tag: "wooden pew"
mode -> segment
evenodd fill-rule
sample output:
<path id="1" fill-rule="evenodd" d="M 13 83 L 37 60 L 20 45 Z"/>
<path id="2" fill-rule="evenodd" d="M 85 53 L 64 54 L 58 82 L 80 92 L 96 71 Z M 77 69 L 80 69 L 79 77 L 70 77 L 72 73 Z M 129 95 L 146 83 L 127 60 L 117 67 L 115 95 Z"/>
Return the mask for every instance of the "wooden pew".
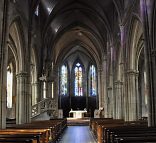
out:
<path id="1" fill-rule="evenodd" d="M 97 141 L 98 143 L 102 143 L 103 139 L 105 135 L 103 133 L 104 128 L 108 126 L 113 126 L 111 125 L 115 126 L 119 125 L 117 126 L 121 125 L 120 126 L 124 124 L 124 120 L 122 119 L 117 119 L 107 118 L 103 118 L 101 119 L 96 119 L 98 120 L 94 119 L 94 121 L 92 118 L 92 123 L 91 127 L 90 127 L 94 135 L 97 139 Z"/>
<path id="2" fill-rule="evenodd" d="M 90 118 L 90 122 L 89 123 L 90 129 L 94 128 L 94 125 L 97 124 L 95 123 L 99 121 L 110 120 L 114 118 Z"/>
<path id="3" fill-rule="evenodd" d="M 33 125 L 40 125 L 38 126 L 45 124 L 44 127 L 47 126 L 45 127 L 50 127 L 51 131 L 52 137 L 53 140 L 57 140 L 60 135 L 64 130 L 67 126 L 67 120 L 65 119 L 52 119 L 54 120 L 38 121 L 32 122 Z"/>
<path id="4" fill-rule="evenodd" d="M 144 136 L 132 137 L 128 137 L 116 138 L 114 142 L 115 143 L 156 143 L 156 135 L 154 136 Z"/>
<path id="5" fill-rule="evenodd" d="M 108 143 L 106 142 L 110 143 L 110 138 L 109 134 L 108 129 L 112 128 L 112 129 L 117 127 L 118 128 L 125 126 L 126 126 L 126 128 L 133 126 L 135 127 L 136 125 L 137 127 L 141 126 L 142 128 L 147 127 L 147 121 L 143 120 L 136 121 L 132 121 L 124 122 L 124 120 L 118 119 L 120 120 L 116 119 L 117 120 L 113 119 L 105 120 L 96 119 L 98 120 L 94 119 L 94 121 L 92 118 L 92 124 L 91 122 L 92 126 L 91 124 L 90 127 L 94 134 L 97 139 L 97 142 L 100 143 Z"/>
<path id="6" fill-rule="evenodd" d="M 66 121 L 66 119 L 58 119 L 54 120 L 50 120 L 38 121 L 34 121 L 31 123 L 19 125 L 12 126 L 12 129 L 14 129 L 18 130 L 16 129 L 33 130 L 31 129 L 36 130 L 42 130 L 40 129 L 46 130 L 46 135 L 44 136 L 45 140 L 45 142 L 51 141 L 55 141 L 57 140 L 59 136 L 63 131 L 66 127 L 67 126 Z"/>
<path id="7" fill-rule="evenodd" d="M 41 142 L 44 143 L 49 141 L 49 139 L 47 139 L 47 130 L 43 129 L 42 130 L 36 129 L 7 129 L 5 130 L 0 130 L 0 136 L 1 138 L 9 136 L 8 137 L 8 138 L 12 136 L 17 136 L 18 139 L 18 137 L 20 138 L 25 137 L 23 138 L 29 137 L 27 138 L 31 137 L 31 139 L 34 138 L 37 142 Z"/>
<path id="8" fill-rule="evenodd" d="M 100 119 L 102 118 L 96 120 L 95 119 L 92 123 L 91 129 L 95 135 L 96 137 L 97 133 L 97 129 L 99 125 L 103 125 L 109 123 L 107 124 L 112 123 L 117 121 L 118 123 L 121 122 L 123 123 L 125 121 L 121 119 L 116 119 L 106 118 Z"/>
<path id="9" fill-rule="evenodd" d="M 99 125 L 97 131 L 97 139 L 98 143 L 104 143 L 102 142 L 106 143 L 107 141 L 107 131 L 106 133 L 107 129 L 107 128 L 114 127 L 123 126 L 123 125 L 122 121 L 121 123 L 116 123 L 118 122 L 114 123 L 113 122 L 108 124 L 103 125 Z"/>
<path id="10" fill-rule="evenodd" d="M 12 142 L 10 141 L 15 142 L 23 142 L 21 141 L 25 142 L 40 143 L 40 134 L 13 134 L 8 133 L 4 134 L 0 134 L 0 142 L 8 141 L 7 142 L 9 141 Z"/>
<path id="11" fill-rule="evenodd" d="M 14 143 L 12 142 L 21 143 L 37 143 L 33 141 L 35 140 L 32 139 L 24 138 L 0 138 L 0 142 L 7 143 Z"/>
<path id="12" fill-rule="evenodd" d="M 100 136 L 103 138 L 104 138 L 103 135 L 103 129 L 110 126 L 120 126 L 124 124 L 124 120 L 120 119 L 112 119 L 114 120 L 110 119 L 112 120 L 108 120 L 100 122 L 99 121 L 96 125 L 96 128 L 95 133 L 97 133 L 97 138 L 99 142 Z"/>
<path id="13" fill-rule="evenodd" d="M 127 124 L 127 121 L 125 125 L 125 122 L 124 125 L 113 127 L 109 127 L 105 128 L 105 136 L 106 134 L 105 141 L 106 143 L 109 142 L 110 142 L 110 138 L 113 138 L 115 133 L 115 132 L 119 132 L 118 133 L 123 130 L 123 132 L 127 132 L 127 130 L 133 130 L 137 131 L 139 129 L 141 130 L 137 132 L 140 132 L 142 129 L 147 128 L 147 123 L 146 122 L 144 123 L 140 122 L 142 123 L 138 123 L 141 121 L 137 122 L 139 121 L 133 121 L 133 123 L 131 122 Z"/>
<path id="14" fill-rule="evenodd" d="M 16 142 L 20 143 L 24 142 L 39 143 L 44 143 L 55 142 L 59 136 L 63 131 L 66 128 L 67 124 L 67 120 L 65 119 L 52 119 L 50 120 L 38 121 L 34 121 L 31 123 L 24 124 L 18 125 L 12 125 L 12 127 L 4 130 L 0 130 L 0 142 Z"/>
<path id="15" fill-rule="evenodd" d="M 135 126 L 131 127 L 127 126 L 128 127 L 121 127 L 109 129 L 109 135 L 110 139 L 106 142 L 114 143 L 117 138 L 127 138 L 132 137 L 132 138 L 134 137 L 140 139 L 141 139 L 141 137 L 145 138 L 143 137 L 147 136 L 152 138 L 156 136 L 156 128 L 154 127 L 149 127 L 139 126 Z"/>

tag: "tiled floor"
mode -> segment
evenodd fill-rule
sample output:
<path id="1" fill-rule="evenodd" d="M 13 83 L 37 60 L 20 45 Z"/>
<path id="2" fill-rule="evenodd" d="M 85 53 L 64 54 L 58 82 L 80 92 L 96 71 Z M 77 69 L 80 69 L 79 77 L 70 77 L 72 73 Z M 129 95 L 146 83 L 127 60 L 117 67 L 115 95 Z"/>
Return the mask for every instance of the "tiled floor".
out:
<path id="1" fill-rule="evenodd" d="M 96 143 L 96 142 L 91 132 L 90 131 L 89 127 L 87 126 L 68 126 L 68 127 L 65 131 L 61 139 L 58 143 Z"/>

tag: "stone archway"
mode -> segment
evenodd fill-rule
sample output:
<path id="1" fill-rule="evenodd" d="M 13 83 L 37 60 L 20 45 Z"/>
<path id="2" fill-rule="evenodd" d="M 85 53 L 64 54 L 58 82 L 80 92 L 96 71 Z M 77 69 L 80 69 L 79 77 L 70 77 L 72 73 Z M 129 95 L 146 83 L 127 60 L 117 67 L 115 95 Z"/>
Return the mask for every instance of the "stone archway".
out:
<path id="1" fill-rule="evenodd" d="M 144 48 L 143 33 L 143 28 L 142 24 L 137 17 L 132 16 L 130 28 L 129 42 L 129 46 L 127 52 L 128 57 L 127 76 L 127 80 L 128 88 L 127 90 L 128 98 L 126 99 L 128 104 L 126 107 L 128 112 L 128 114 L 126 117 L 127 120 L 136 120 L 141 118 L 142 116 L 142 112 L 145 104 L 142 99 L 145 99 L 145 92 L 140 92 L 140 87 L 146 86 L 142 84 L 144 84 L 145 83 L 140 83 L 140 81 L 144 81 L 144 68 L 144 64 L 143 59 L 144 55 L 144 51 L 143 46 Z M 143 94 L 140 94 L 141 93 Z"/>
<path id="2" fill-rule="evenodd" d="M 29 98 L 30 100 L 29 92 L 28 87 L 29 89 L 28 82 L 28 77 L 27 64 L 28 66 L 26 58 L 27 56 L 27 52 L 24 44 L 25 42 L 25 35 L 21 34 L 23 33 L 23 28 L 21 23 L 20 18 L 16 18 L 11 24 L 9 27 L 9 36 L 8 43 L 14 57 L 14 63 L 16 68 L 15 70 L 16 80 L 14 83 L 13 87 L 17 87 L 13 90 L 17 90 L 15 91 L 16 95 L 15 101 L 14 101 L 16 105 L 16 123 L 19 124 L 27 122 L 29 122 L 30 118 L 30 112 L 31 106 L 27 106 L 31 104 L 30 103 Z M 8 60 L 11 55 L 10 56 L 8 52 Z"/>

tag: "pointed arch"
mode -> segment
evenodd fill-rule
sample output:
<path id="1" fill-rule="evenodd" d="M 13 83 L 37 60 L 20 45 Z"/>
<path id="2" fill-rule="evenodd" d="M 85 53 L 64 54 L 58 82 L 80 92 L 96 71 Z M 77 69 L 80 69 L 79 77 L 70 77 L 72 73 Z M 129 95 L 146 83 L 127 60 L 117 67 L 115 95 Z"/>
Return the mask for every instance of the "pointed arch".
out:
<path id="1" fill-rule="evenodd" d="M 9 41 L 12 45 L 11 48 L 14 54 L 16 61 L 16 73 L 17 73 L 24 70 L 25 69 L 25 65 L 27 64 L 24 64 L 25 58 L 26 53 L 24 47 L 24 38 L 22 32 L 23 34 L 22 26 L 20 20 L 20 18 L 18 17 L 14 19 L 9 28 Z"/>
<path id="2" fill-rule="evenodd" d="M 129 29 L 129 33 L 128 38 L 129 36 L 128 40 L 129 38 L 128 44 L 129 46 L 127 50 L 128 60 L 129 58 L 128 62 L 129 61 L 128 65 L 129 67 L 127 68 L 132 69 L 133 69 L 137 70 L 138 66 L 139 55 L 140 55 L 142 49 L 143 41 L 143 29 L 142 24 L 140 20 L 137 16 L 133 15 L 131 20 L 131 24 Z"/>
<path id="3" fill-rule="evenodd" d="M 13 67 L 12 63 L 9 63 L 8 67 L 7 65 L 7 108 L 12 108 L 12 104 L 13 90 Z"/>
<path id="4" fill-rule="evenodd" d="M 84 67 L 80 59 L 78 57 L 77 60 L 76 59 L 73 65 L 72 71 L 73 75 L 73 80 L 74 78 L 73 82 L 74 88 L 74 96 L 83 96 L 84 95 L 83 82 L 84 78 L 83 80 L 84 74 L 83 76 L 84 71 Z"/>
<path id="5" fill-rule="evenodd" d="M 60 95 L 63 96 L 61 95 L 66 96 L 68 95 L 68 82 L 69 84 L 68 79 L 68 68 L 67 63 L 64 63 L 60 68 Z"/>
<path id="6" fill-rule="evenodd" d="M 78 61 L 75 65 L 74 70 L 74 90 L 75 94 L 73 95 L 78 96 L 83 96 L 83 87 L 82 85 L 83 81 L 82 83 L 83 77 L 83 73 L 82 69 L 83 71 L 82 66 Z"/>
<path id="7" fill-rule="evenodd" d="M 90 64 L 88 73 L 88 77 L 89 81 L 88 79 L 89 89 L 89 96 L 96 96 L 97 94 L 97 72 L 96 68 L 94 64 Z"/>
<path id="8" fill-rule="evenodd" d="M 28 66 L 30 65 L 28 57 L 29 58 L 28 54 L 29 54 L 26 41 L 27 39 L 26 37 L 28 33 L 27 34 L 27 29 L 26 24 L 25 26 L 23 20 L 20 16 L 16 16 L 9 20 L 11 21 L 8 31 L 9 36 L 7 42 L 8 51 L 9 51 L 9 49 L 11 54 L 8 53 L 8 63 L 10 58 L 11 59 L 14 60 L 15 69 L 13 83 L 13 107 L 11 110 L 7 110 L 7 117 L 11 118 L 9 117 L 16 119 L 16 123 L 22 123 L 29 122 L 30 118 L 30 101 L 29 103 L 31 97 L 27 95 L 31 94 L 29 92 L 28 80 L 28 75 L 30 71 Z M 22 91 L 20 87 L 24 87 L 22 89 Z M 25 100 L 25 102 L 22 101 Z M 24 32 L 25 31 L 26 31 L 26 33 Z M 13 117 L 12 115 L 13 113 Z"/>

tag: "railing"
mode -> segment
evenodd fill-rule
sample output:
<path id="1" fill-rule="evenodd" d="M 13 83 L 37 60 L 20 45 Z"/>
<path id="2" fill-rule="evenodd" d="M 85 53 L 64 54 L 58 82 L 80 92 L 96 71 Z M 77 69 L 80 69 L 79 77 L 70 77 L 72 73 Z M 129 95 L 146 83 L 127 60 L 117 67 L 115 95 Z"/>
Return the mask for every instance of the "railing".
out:
<path id="1" fill-rule="evenodd" d="M 31 116 L 32 118 L 37 116 L 44 112 L 48 111 L 52 111 L 56 110 L 56 100 L 55 99 L 47 98 L 43 100 L 32 106 L 32 111 Z"/>

